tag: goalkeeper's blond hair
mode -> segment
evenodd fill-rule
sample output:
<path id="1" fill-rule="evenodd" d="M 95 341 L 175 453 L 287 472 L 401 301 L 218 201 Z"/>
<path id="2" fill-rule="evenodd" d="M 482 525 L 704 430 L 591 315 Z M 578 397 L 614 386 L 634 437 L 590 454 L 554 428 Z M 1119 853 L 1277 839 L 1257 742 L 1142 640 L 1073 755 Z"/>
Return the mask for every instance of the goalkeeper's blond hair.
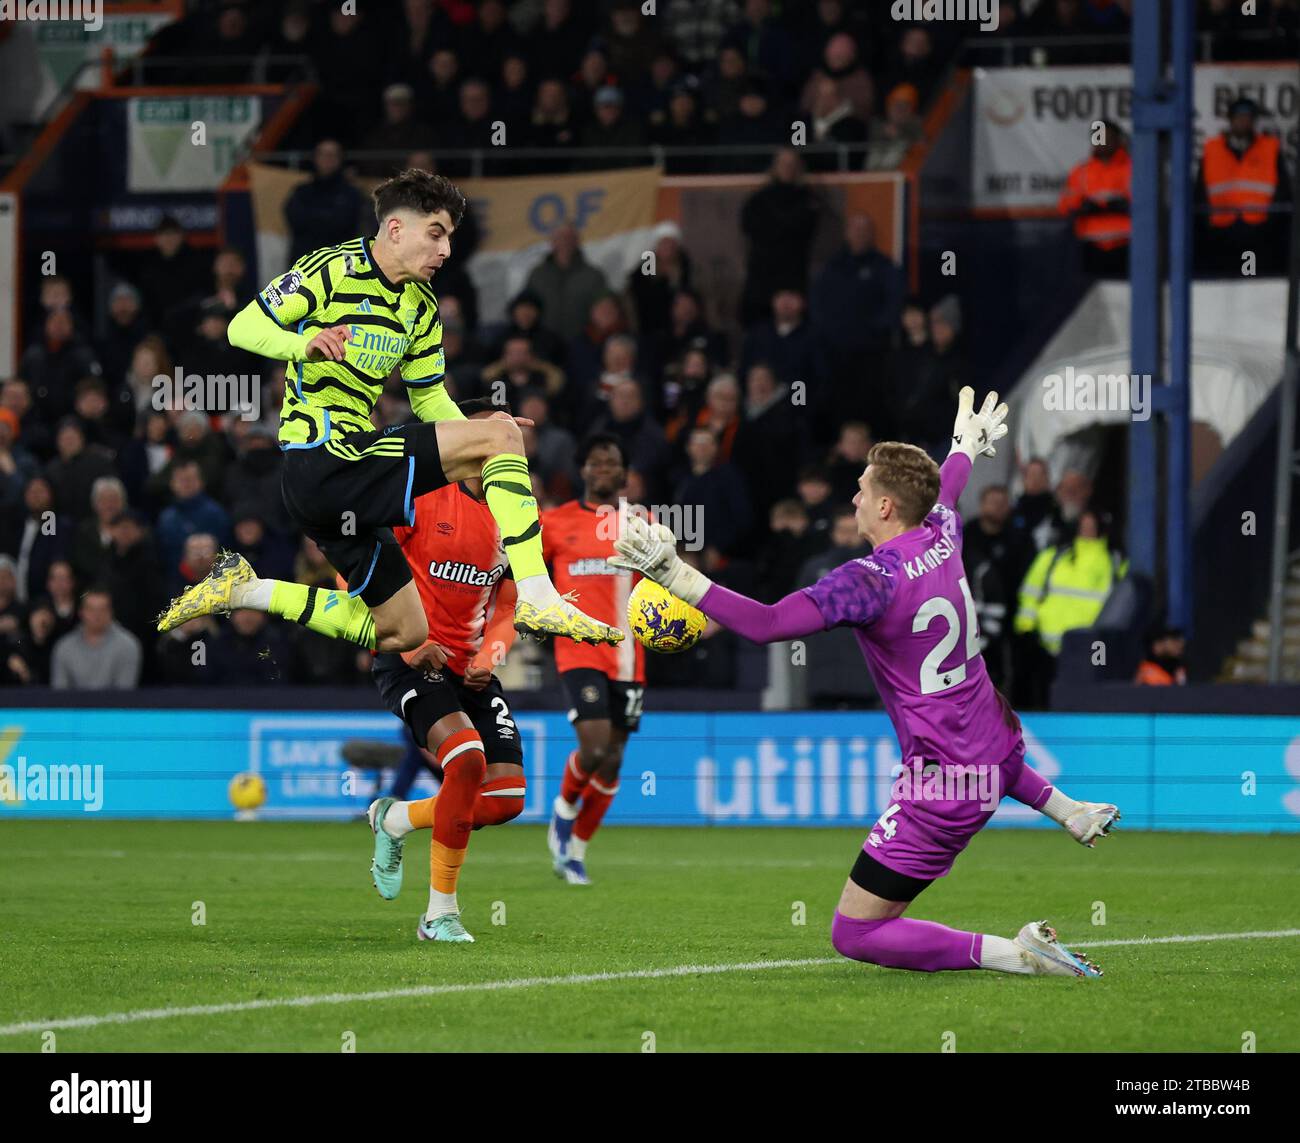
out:
<path id="1" fill-rule="evenodd" d="M 867 456 L 871 487 L 876 494 L 891 497 L 901 517 L 910 527 L 919 524 L 938 501 L 940 489 L 940 467 L 923 449 L 911 444 L 891 441 L 874 444 Z"/>

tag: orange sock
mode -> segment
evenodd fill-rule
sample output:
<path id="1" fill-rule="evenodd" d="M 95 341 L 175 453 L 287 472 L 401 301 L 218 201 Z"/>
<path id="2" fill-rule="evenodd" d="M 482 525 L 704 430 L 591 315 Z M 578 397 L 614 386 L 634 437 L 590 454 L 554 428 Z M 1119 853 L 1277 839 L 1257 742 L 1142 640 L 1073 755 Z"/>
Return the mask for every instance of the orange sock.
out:
<path id="1" fill-rule="evenodd" d="M 520 815 L 524 806 L 524 795 L 526 791 L 526 779 L 521 776 L 517 778 L 502 778 L 483 783 L 474 805 L 474 830 L 486 825 L 502 824 Z"/>
<path id="2" fill-rule="evenodd" d="M 571 805 L 577 803 L 591 778 L 591 774 L 581 769 L 579 762 L 579 751 L 575 750 L 569 754 L 565 767 L 560 793 L 562 798 Z"/>
<path id="3" fill-rule="evenodd" d="M 470 727 L 451 734 L 437 749 L 437 758 L 444 771 L 444 781 L 433 807 L 431 851 L 431 883 L 434 890 L 446 894 L 455 894 L 460 869 L 463 864 L 473 824 L 473 808 L 486 768 L 483 744 L 476 729 Z"/>
<path id="4" fill-rule="evenodd" d="M 407 812 L 413 829 L 429 828 L 432 826 L 435 804 L 437 800 L 437 795 L 428 798 L 407 803 Z"/>
<path id="5" fill-rule="evenodd" d="M 591 777 L 582 804 L 573 829 L 573 836 L 584 842 L 589 841 L 599 826 L 603 817 L 619 788 L 617 782 L 611 787 L 603 786 L 598 779 Z"/>

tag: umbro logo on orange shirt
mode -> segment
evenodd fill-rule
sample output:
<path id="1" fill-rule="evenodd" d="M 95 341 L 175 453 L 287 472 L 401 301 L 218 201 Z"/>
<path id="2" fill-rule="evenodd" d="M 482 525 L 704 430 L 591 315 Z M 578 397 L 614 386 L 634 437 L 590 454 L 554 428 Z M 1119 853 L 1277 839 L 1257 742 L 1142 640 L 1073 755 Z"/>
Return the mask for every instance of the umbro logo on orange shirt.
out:
<path id="1" fill-rule="evenodd" d="M 436 528 L 441 534 L 448 535 L 454 531 L 454 525 L 448 522 L 441 521 L 436 523 Z"/>

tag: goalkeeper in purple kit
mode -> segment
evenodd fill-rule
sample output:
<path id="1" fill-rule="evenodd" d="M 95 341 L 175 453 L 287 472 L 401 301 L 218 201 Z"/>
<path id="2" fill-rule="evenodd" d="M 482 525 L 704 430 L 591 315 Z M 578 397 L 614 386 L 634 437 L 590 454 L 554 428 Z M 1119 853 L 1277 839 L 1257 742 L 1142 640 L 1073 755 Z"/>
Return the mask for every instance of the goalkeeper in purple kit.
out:
<path id="1" fill-rule="evenodd" d="M 961 390 L 951 452 L 941 468 L 920 448 L 887 441 L 873 446 L 854 501 L 860 534 L 873 543 L 872 555 L 843 563 L 813 585 L 768 606 L 723 588 L 678 558 L 674 536 L 666 527 L 629 516 L 610 563 L 640 571 L 736 633 L 760 643 L 788 640 L 842 625 L 852 628 L 899 740 L 903 769 L 891 791 L 891 803 L 873 827 L 843 889 L 832 928 L 834 948 L 847 957 L 888 967 L 932 971 L 980 968 L 1013 973 L 1096 977 L 1102 974 L 1086 957 L 1065 948 L 1045 921 L 1027 923 L 1015 938 L 961 931 L 902 915 L 921 891 L 950 870 L 954 860 L 994 813 L 1002 796 L 1010 796 L 1056 820 L 1079 842 L 1090 847 L 1121 817 L 1115 805 L 1072 800 L 1027 765 L 1019 719 L 990 681 L 981 656 L 975 609 L 961 560 L 961 522 L 954 508 L 978 454 L 994 455 L 994 443 L 1006 434 L 1006 409 L 991 392 L 977 413 L 971 388 Z"/>

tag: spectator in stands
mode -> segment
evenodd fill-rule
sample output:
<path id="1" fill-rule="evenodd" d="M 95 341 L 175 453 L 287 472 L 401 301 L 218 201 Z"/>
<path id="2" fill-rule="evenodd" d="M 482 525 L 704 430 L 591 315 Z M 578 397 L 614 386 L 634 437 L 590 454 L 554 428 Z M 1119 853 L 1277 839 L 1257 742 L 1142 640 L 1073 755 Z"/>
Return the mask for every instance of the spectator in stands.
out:
<path id="1" fill-rule="evenodd" d="M 581 489 L 574 459 L 576 444 L 573 434 L 552 422 L 549 400 L 543 392 L 534 391 L 522 395 L 517 403 L 518 415 L 534 422 L 533 427 L 524 427 L 523 432 L 530 471 L 539 477 L 547 494 L 560 501 L 571 498 Z"/>
<path id="2" fill-rule="evenodd" d="M 134 689 L 139 683 L 142 653 L 139 641 L 115 621 L 111 597 L 103 588 L 92 588 L 81 599 L 79 626 L 54 645 L 51 662 L 51 685 L 57 689 Z"/>
<path id="3" fill-rule="evenodd" d="M 727 154 L 719 158 L 716 169 L 725 173 L 756 172 L 763 169 L 766 150 L 788 140 L 788 124 L 783 123 L 771 101 L 768 82 L 760 76 L 749 76 L 745 83 L 734 115 L 723 118 L 720 124 L 720 140 L 728 146 L 764 149 L 753 154 Z"/>
<path id="4" fill-rule="evenodd" d="M 195 54 L 204 57 L 200 83 L 216 85 L 249 83 L 252 78 L 252 59 L 263 47 L 261 36 L 252 24 L 245 4 L 227 1 L 214 12 L 212 34 L 204 36 L 201 43 L 195 45 Z"/>
<path id="5" fill-rule="evenodd" d="M 128 438 L 127 432 L 110 415 L 114 411 L 110 405 L 107 387 L 101 377 L 89 376 L 79 381 L 75 390 L 73 415 L 80 425 L 88 444 L 101 447 L 111 455 L 115 455 Z"/>
<path id="6" fill-rule="evenodd" d="M 695 419 L 695 425 L 708 428 L 719 442 L 719 454 L 723 460 L 731 460 L 733 452 L 735 439 L 740 427 L 741 390 L 736 378 L 727 372 L 714 377 L 708 384 L 703 405 Z"/>
<path id="7" fill-rule="evenodd" d="M 743 418 L 736 435 L 732 459 L 744 478 L 757 514 L 764 518 L 775 501 L 789 494 L 808 448 L 808 431 L 804 407 L 793 404 L 789 387 L 777 379 L 773 369 L 765 361 L 752 364 L 745 378 L 746 389 Z"/>
<path id="8" fill-rule="evenodd" d="M 231 612 L 228 623 L 218 625 L 211 641 L 210 682 L 217 686 L 282 685 L 287 681 L 285 670 L 290 664 L 290 646 L 281 621 L 272 619 L 267 613 L 254 610 L 240 609 Z"/>
<path id="9" fill-rule="evenodd" d="M 203 580 L 211 571 L 220 549 L 225 544 L 219 544 L 215 536 L 207 533 L 198 532 L 185 537 L 180 558 L 174 567 L 164 568 L 165 581 L 168 587 L 168 594 L 173 597 L 188 587 Z"/>
<path id="10" fill-rule="evenodd" d="M 70 553 L 74 570 L 80 582 L 93 583 L 103 581 L 108 570 L 113 546 L 111 523 L 128 508 L 126 490 L 121 480 L 113 475 L 99 477 L 92 485 L 90 499 L 92 512 L 77 524 Z"/>
<path id="11" fill-rule="evenodd" d="M 266 513 L 261 504 L 254 502 L 237 503 L 231 514 L 233 529 L 234 549 L 244 555 L 259 571 L 264 566 L 268 569 L 264 577 L 288 581 L 292 575 L 295 551 L 286 534 L 269 527 Z"/>
<path id="12" fill-rule="evenodd" d="M 527 60 L 522 53 L 512 53 L 505 58 L 502 64 L 497 96 L 497 114 L 506 125 L 509 139 L 527 140 L 533 101 L 533 86 L 531 82 Z M 524 173 L 532 173 L 534 169 L 530 162 L 523 164 Z"/>
<path id="13" fill-rule="evenodd" d="M 162 572 L 145 513 L 137 509 L 120 512 L 110 523 L 111 546 L 106 567 L 100 577 L 110 590 L 115 615 L 120 623 L 148 649 L 146 657 L 146 675 L 150 674 L 157 615 L 166 601 Z"/>
<path id="14" fill-rule="evenodd" d="M 608 24 L 604 38 L 609 66 L 613 73 L 625 84 L 638 81 L 648 74 L 652 61 L 662 48 L 659 30 L 660 20 L 646 19 L 642 13 L 640 0 L 612 0 L 608 5 Z"/>
<path id="15" fill-rule="evenodd" d="M 705 351 L 712 362 L 724 361 L 728 355 L 724 334 L 710 326 L 705 318 L 702 299 L 696 291 L 687 285 L 676 290 L 671 299 L 667 323 L 650 334 L 650 357 L 656 373 L 660 373 L 667 363 L 677 360 L 689 349 L 698 348 Z"/>
<path id="16" fill-rule="evenodd" d="M 811 531 L 815 536 L 823 538 L 829 535 L 835 504 L 833 496 L 833 487 L 829 473 L 824 465 L 811 464 L 804 467 L 798 474 L 796 486 L 797 495 L 807 514 Z"/>
<path id="17" fill-rule="evenodd" d="M 692 67 L 701 68 L 710 64 L 717 58 L 719 48 L 728 29 L 736 24 L 740 7 L 736 0 L 668 0 L 661 7 L 663 22 L 668 31 L 679 58 Z"/>
<path id="18" fill-rule="evenodd" d="M 883 358 L 899 318 L 905 294 L 903 271 L 876 246 L 875 222 L 866 214 L 850 214 L 845 222 L 844 247 L 824 265 L 813 284 L 810 296 L 810 312 L 814 331 L 825 348 L 831 375 L 832 401 L 836 417 L 875 421 L 884 402 L 881 381 Z"/>
<path id="19" fill-rule="evenodd" d="M 885 74 L 884 90 L 891 90 L 901 84 L 909 83 L 918 91 L 920 107 L 926 106 L 937 89 L 944 71 L 944 61 L 935 54 L 931 30 L 925 25 L 913 25 L 904 29 L 900 38 L 893 65 Z"/>
<path id="20" fill-rule="evenodd" d="M 762 360 L 769 364 L 780 383 L 788 385 L 802 383 L 806 406 L 814 410 L 827 400 L 828 368 L 823 348 L 806 319 L 806 299 L 800 291 L 793 289 L 779 289 L 772 296 L 770 318 L 749 328 L 745 333 L 741 351 L 740 372 L 747 377 L 754 364 Z"/>
<path id="21" fill-rule="evenodd" d="M 207 494 L 201 468 L 194 459 L 184 459 L 172 465 L 169 483 L 173 499 L 171 504 L 160 513 L 157 526 L 157 537 L 165 574 L 175 576 L 182 559 L 186 540 L 195 534 L 210 533 L 223 545 L 229 542 L 231 533 L 229 517 L 225 509 Z"/>
<path id="22" fill-rule="evenodd" d="M 630 468 L 634 468 L 643 478 L 647 495 L 657 499 L 661 493 L 667 474 L 670 456 L 670 450 L 662 429 L 647 411 L 641 386 L 635 381 L 627 380 L 615 385 L 609 396 L 606 413 L 595 420 L 591 427 L 592 433 L 609 433 L 621 441 Z"/>
<path id="23" fill-rule="evenodd" d="M 72 522 L 54 512 L 54 494 L 50 483 L 42 474 L 29 479 L 22 495 L 26 516 L 6 528 L 6 536 L 0 549 L 15 557 L 18 580 L 17 592 L 19 601 L 26 603 L 41 595 L 51 566 L 64 558 L 71 541 Z M 10 525 L 7 518 L 0 523 Z"/>
<path id="24" fill-rule="evenodd" d="M 503 62 L 507 57 L 522 50 L 522 42 L 507 18 L 506 5 L 500 0 L 481 0 L 475 7 L 474 19 L 459 32 L 457 50 L 462 59 L 472 61 L 487 75 L 499 74 Z"/>
<path id="25" fill-rule="evenodd" d="M 476 338 L 469 334 L 461 317 L 448 311 L 443 315 L 443 345 L 446 377 L 451 389 L 462 397 L 479 391 L 481 372 L 485 364 L 484 352 Z"/>
<path id="26" fill-rule="evenodd" d="M 30 384 L 38 415 L 50 425 L 71 411 L 76 383 L 84 376 L 99 374 L 100 368 L 92 348 L 76 330 L 71 310 L 62 308 L 50 311 L 45 318 L 41 338 L 33 343 L 23 355 L 19 365 L 19 374 Z"/>
<path id="27" fill-rule="evenodd" d="M 577 229 L 566 222 L 553 230 L 550 239 L 551 252 L 529 275 L 525 286 L 542 300 L 542 323 L 566 344 L 580 335 L 589 319 L 593 303 L 610 289 L 602 272 L 586 260 L 581 249 Z"/>
<path id="28" fill-rule="evenodd" d="M 859 480 L 867 465 L 867 457 L 875 441 L 870 428 L 864 421 L 848 421 L 841 426 L 837 440 L 823 466 L 830 480 L 833 498 L 840 503 L 850 502 L 860 489 Z"/>
<path id="29" fill-rule="evenodd" d="M 652 262 L 643 259 L 628 275 L 626 291 L 636 331 L 645 336 L 651 336 L 668 325 L 675 292 L 691 286 L 692 266 L 690 256 L 683 247 L 681 231 L 675 223 L 665 222 L 656 227 Z"/>
<path id="30" fill-rule="evenodd" d="M 1046 706 L 1050 692 L 1050 683 L 1055 673 L 1055 663 L 1065 632 L 1093 625 L 1115 583 L 1127 573 L 1127 561 L 1109 547 L 1103 517 L 1091 508 L 1081 514 L 1074 539 L 1044 549 L 1036 557 L 1021 585 L 1014 627 L 1016 634 L 1025 638 L 1021 646 L 1028 651 L 1017 664 L 1016 677 L 1029 701 L 1016 706 Z"/>
<path id="31" fill-rule="evenodd" d="M 34 407 L 30 387 L 23 378 L 13 377 L 0 384 L 0 408 L 12 413 L 17 422 L 16 435 L 22 438 L 24 448 L 37 460 L 47 459 L 53 450 L 52 437 L 48 426 Z"/>
<path id="32" fill-rule="evenodd" d="M 268 55 L 281 58 L 266 62 L 266 83 L 289 83 L 300 73 L 300 67 L 293 62 L 293 57 L 315 57 L 321 49 L 321 38 L 318 27 L 314 22 L 308 0 L 289 0 L 282 8 L 269 38 Z M 413 42 L 416 34 L 408 28 L 408 35 Z"/>
<path id="33" fill-rule="evenodd" d="M 693 426 L 704 401 L 708 384 L 713 374 L 713 364 L 706 350 L 693 346 L 685 352 L 679 362 L 670 362 L 663 371 L 658 406 L 665 421 L 665 432 L 670 442 L 684 441 L 683 432 Z"/>
<path id="34" fill-rule="evenodd" d="M 151 511 L 155 510 L 166 491 L 166 479 L 156 480 L 157 475 L 168 466 L 174 451 L 175 442 L 168 413 L 150 409 L 138 423 L 133 438 L 124 445 L 117 459 L 118 467 L 132 501 L 148 507 Z"/>
<path id="35" fill-rule="evenodd" d="M 884 115 L 873 118 L 869 124 L 868 141 L 871 145 L 866 164 L 868 170 L 892 170 L 897 168 L 913 145 L 924 138 L 923 124 L 918 113 L 919 93 L 912 83 L 901 83 L 891 89 L 886 97 Z"/>
<path id="36" fill-rule="evenodd" d="M 44 598 L 49 604 L 55 616 L 54 635 L 56 641 L 75 629 L 78 615 L 78 585 L 71 564 L 65 559 L 58 559 L 50 564 L 44 580 Z"/>
<path id="37" fill-rule="evenodd" d="M 79 327 L 83 322 L 75 306 L 72 284 L 66 276 L 57 274 L 41 278 L 39 290 L 39 302 L 42 314 L 46 315 L 56 310 L 67 310 L 73 315 L 74 321 Z"/>
<path id="38" fill-rule="evenodd" d="M 864 706 L 875 698 L 875 692 L 869 675 L 860 670 L 861 650 L 851 628 L 837 628 L 809 636 L 806 641 L 805 689 L 810 705 L 817 710 Z M 794 588 L 809 586 L 842 564 L 869 554 L 870 545 L 858 535 L 855 507 L 841 503 L 833 512 L 829 532 L 829 547 L 806 560 L 794 578 Z"/>
<path id="39" fill-rule="evenodd" d="M 109 293 L 107 333 L 98 341 L 97 354 L 105 378 L 115 395 L 124 391 L 124 384 L 135 348 L 149 332 L 144 316 L 140 291 L 126 282 L 118 282 Z"/>
<path id="40" fill-rule="evenodd" d="M 1075 469 L 1069 469 L 1064 472 L 1055 489 L 1056 510 L 1052 518 L 1051 543 L 1059 544 L 1066 541 L 1073 535 L 1082 516 L 1092 501 L 1094 489 L 1092 480 L 1085 474 Z"/>
<path id="41" fill-rule="evenodd" d="M 981 650 L 992 681 L 1002 690 L 1009 689 L 1012 667 L 1012 644 L 1010 622 L 1017 606 L 1017 589 L 1036 554 L 1027 535 L 1011 527 L 1011 503 L 1006 485 L 987 485 L 980 493 L 978 517 L 966 525 L 963 536 L 962 557 L 978 620 Z"/>
<path id="42" fill-rule="evenodd" d="M 326 77 L 320 95 L 319 122 L 329 124 L 329 129 L 346 145 L 356 146 L 373 114 L 375 93 L 384 86 L 390 53 L 385 42 L 382 12 L 363 4 L 329 5 L 326 27 L 315 62 L 319 76 Z"/>
<path id="43" fill-rule="evenodd" d="M 1022 473 L 1022 492 L 1016 501 L 1012 513 L 1011 524 L 1014 529 L 1031 538 L 1036 550 L 1040 550 L 1049 543 L 1057 508 L 1051 489 L 1050 471 L 1046 460 L 1040 457 L 1033 457 L 1024 465 Z"/>
<path id="44" fill-rule="evenodd" d="M 627 330 L 627 322 L 617 298 L 613 294 L 606 293 L 594 301 L 590 310 L 589 319 L 579 336 L 569 344 L 566 354 L 567 369 L 573 410 L 579 417 L 590 416 L 591 410 L 587 403 L 594 399 L 603 399 L 606 394 L 598 393 L 597 384 L 603 369 L 603 357 L 606 344 L 610 338 Z"/>
<path id="45" fill-rule="evenodd" d="M 708 80 L 703 87 L 703 100 L 713 120 L 717 122 L 727 121 L 735 118 L 739 111 L 739 100 L 746 89 L 748 77 L 745 56 L 742 47 L 729 39 L 722 47 Z"/>
<path id="46" fill-rule="evenodd" d="M 624 93 L 618 86 L 600 86 L 592 95 L 592 119 L 581 128 L 579 142 L 582 147 L 616 152 L 620 149 L 645 147 L 646 141 L 645 133 L 640 123 L 624 113 Z M 643 166 L 648 163 L 649 155 L 606 153 L 579 162 L 579 168 L 601 170 Z"/>
<path id="47" fill-rule="evenodd" d="M 17 440 L 19 433 L 19 417 L 11 410 L 0 406 L 0 520 L 11 520 L 21 515 L 24 489 L 38 469 L 37 461 Z M 0 537 L 4 529 L 0 528 Z"/>
<path id="48" fill-rule="evenodd" d="M 1291 188 L 1278 135 L 1258 132 L 1259 106 L 1250 98 L 1240 98 L 1230 105 L 1227 130 L 1206 140 L 1196 183 L 1196 201 L 1210 208 L 1203 231 L 1207 267 L 1213 272 L 1238 277 L 1243 271 L 1243 255 L 1248 251 L 1255 256 L 1255 273 L 1280 273 L 1285 263 L 1285 217 L 1270 213 L 1270 208 L 1291 201 Z"/>
<path id="49" fill-rule="evenodd" d="M 494 145 L 494 137 L 499 139 L 492 110 L 492 93 L 490 85 L 482 79 L 471 77 L 461 83 L 459 91 L 459 115 L 437 128 L 443 147 L 458 150 L 491 150 Z M 468 159 L 454 159 L 444 163 L 444 173 L 457 176 L 468 175 L 473 167 Z"/>
<path id="50" fill-rule="evenodd" d="M 318 142 L 313 151 L 314 177 L 294 188 L 285 203 L 284 212 L 290 231 L 289 257 L 291 262 L 316 249 L 341 243 L 357 236 L 361 228 L 365 201 L 361 193 L 347 178 L 343 169 L 343 152 L 338 140 L 327 138 Z"/>
<path id="51" fill-rule="evenodd" d="M 781 91 L 791 86 L 794 77 L 795 61 L 788 29 L 772 15 L 772 0 L 744 0 L 742 19 L 728 29 L 725 43 L 719 57 L 720 63 L 725 59 L 728 48 L 733 48 L 740 56 L 741 75 L 747 72 L 768 76 Z M 722 113 L 725 109 L 716 101 L 714 105 Z"/>
<path id="52" fill-rule="evenodd" d="M 50 680 L 50 661 L 55 640 L 55 617 L 52 609 L 47 601 L 42 600 L 33 605 L 27 613 L 25 626 L 4 664 L 9 672 L 0 671 L 0 683 L 47 686 Z"/>
<path id="53" fill-rule="evenodd" d="M 237 419 L 233 422 L 236 456 L 224 473 L 223 488 L 226 500 L 233 505 L 258 504 L 266 524 L 283 535 L 287 535 L 291 526 L 279 492 L 283 454 L 278 450 L 275 431 L 260 422 L 244 422 Z"/>
<path id="54" fill-rule="evenodd" d="M 764 603 L 772 603 L 782 598 L 797 587 L 796 579 L 806 563 L 826 546 L 824 539 L 812 531 L 807 510 L 798 499 L 786 498 L 776 502 L 769 511 L 770 535 L 764 540 L 758 559 L 758 598 Z"/>
<path id="55" fill-rule="evenodd" d="M 526 335 L 518 334 L 505 339 L 500 358 L 483 368 L 481 378 L 483 387 L 496 403 L 516 403 L 528 391 L 538 391 L 552 398 L 562 398 L 566 380 L 564 372 L 550 362 L 536 355 L 530 340 Z M 498 381 L 504 385 L 504 389 L 498 389 Z"/>
<path id="56" fill-rule="evenodd" d="M 566 78 L 578 70 L 590 33 L 581 20 L 574 14 L 571 0 L 543 0 L 540 23 L 529 32 L 528 43 L 533 73 L 537 76 Z"/>
<path id="57" fill-rule="evenodd" d="M 455 120 L 460 112 L 460 86 L 462 79 L 459 58 L 451 47 L 439 47 L 428 59 L 428 84 L 422 87 L 421 113 L 424 119 L 435 126 L 435 132 L 442 130 L 445 125 Z"/>
<path id="58" fill-rule="evenodd" d="M 866 121 L 856 116 L 854 106 L 839 83 L 827 76 L 814 77 L 809 112 L 809 130 L 807 138 L 808 145 L 828 148 L 839 145 L 859 146 L 866 142 L 868 130 Z M 809 158 L 809 168 L 814 171 L 855 170 L 862 168 L 864 159 L 861 151 L 848 153 L 846 162 L 842 163 L 840 154 L 833 150 L 814 152 Z"/>
<path id="59" fill-rule="evenodd" d="M 1131 162 L 1120 127 L 1103 120 L 1094 126 L 1091 156 L 1071 170 L 1058 203 L 1059 214 L 1073 219 L 1073 230 L 1081 249 L 1085 273 L 1107 276 L 1127 276 L 1131 226 Z"/>
<path id="60" fill-rule="evenodd" d="M 1187 680 L 1185 657 L 1186 644 L 1184 631 L 1177 627 L 1163 626 L 1155 629 L 1148 638 L 1146 658 L 1139 665 L 1134 681 L 1136 685 L 1158 686 L 1185 685 Z"/>
<path id="61" fill-rule="evenodd" d="M 803 292 L 807 290 L 809 256 L 821 213 L 820 201 L 805 181 L 802 158 L 794 148 L 782 147 L 772 161 L 769 181 L 746 200 L 741 212 L 741 229 L 747 244 L 746 277 L 741 306 L 742 323 L 747 325 L 762 321 L 770 311 L 771 297 L 778 289 L 791 288 Z"/>
<path id="62" fill-rule="evenodd" d="M 218 494 L 222 486 L 228 457 L 228 445 L 222 434 L 212 431 L 209 419 L 205 414 L 193 410 L 179 414 L 175 424 L 175 441 L 168 464 L 157 474 L 147 489 L 148 495 L 158 500 L 164 497 L 166 489 L 172 489 L 172 474 L 179 465 L 193 461 L 200 466 L 204 487 Z"/>
<path id="63" fill-rule="evenodd" d="M 677 82 L 669 99 L 667 119 L 655 134 L 654 141 L 668 148 L 696 148 L 695 154 L 669 154 L 665 159 L 665 172 L 669 175 L 706 173 L 714 168 L 713 155 L 700 153 L 701 149 L 712 148 L 718 139 L 714 125 L 701 116 L 699 101 L 698 83 L 687 77 Z"/>
<path id="64" fill-rule="evenodd" d="M 538 85 L 529 121 L 528 144 L 533 147 L 572 148 L 578 146 L 578 132 L 580 128 L 571 109 L 568 89 L 560 78 L 547 78 Z M 561 173 L 573 169 L 573 158 L 547 158 L 531 161 L 531 169 L 538 173 Z"/>
<path id="65" fill-rule="evenodd" d="M 154 333 L 142 339 L 134 348 L 124 383 L 124 390 L 130 394 L 130 425 L 135 426 L 142 422 L 155 407 L 155 400 L 161 390 L 155 385 L 155 379 L 160 377 L 169 379 L 173 378 L 173 364 L 163 339 Z"/>
<path id="66" fill-rule="evenodd" d="M 7 656 L 21 638 L 25 626 L 27 610 L 17 598 L 17 566 L 13 558 L 7 555 L 0 555 L 0 654 Z"/>
<path id="67" fill-rule="evenodd" d="M 953 407 L 960 389 L 967 382 L 968 370 L 961 348 L 962 313 L 959 298 L 948 294 L 932 307 L 929 314 L 929 343 L 919 356 L 915 372 L 892 412 L 901 437 L 927 450 L 933 455 L 947 455 L 951 425 L 943 410 Z"/>
<path id="68" fill-rule="evenodd" d="M 68 416 L 60 422 L 56 436 L 57 456 L 46 465 L 45 474 L 53 491 L 56 510 L 77 519 L 90 511 L 90 495 L 92 487 L 97 478 L 114 474 L 113 455 L 100 446 L 88 444 L 80 421 L 74 416 Z"/>
<path id="69" fill-rule="evenodd" d="M 857 42 L 847 33 L 837 32 L 826 41 L 822 54 L 821 64 L 806 80 L 800 101 L 801 110 L 811 115 L 816 116 L 819 93 L 822 99 L 822 116 L 839 105 L 841 100 L 847 101 L 849 108 L 848 114 L 860 124 L 863 134 L 874 109 L 875 93 L 872 78 L 860 60 Z M 836 86 L 830 89 L 825 86 L 826 79 Z"/>
<path id="70" fill-rule="evenodd" d="M 162 328 L 169 312 L 180 302 L 202 293 L 206 288 L 207 268 L 201 254 L 190 246 L 180 223 L 173 216 L 163 216 L 153 234 L 153 250 L 146 255 L 133 279 L 139 287 L 150 328 L 156 330 Z"/>
<path id="71" fill-rule="evenodd" d="M 734 555 L 746 537 L 754 520 L 747 482 L 733 464 L 719 460 L 717 440 L 707 428 L 695 428 L 689 435 L 686 447 L 688 468 L 673 490 L 672 502 L 695 514 L 696 525 L 707 546 L 724 556 Z"/>
<path id="72" fill-rule="evenodd" d="M 158 681 L 164 685 L 181 686 L 211 683 L 213 676 L 209 662 L 209 654 L 219 635 L 220 627 L 211 616 L 203 616 L 188 621 L 162 635 L 155 644 L 154 651 Z"/>
<path id="73" fill-rule="evenodd" d="M 433 149 L 436 143 L 435 133 L 429 125 L 415 118 L 415 90 L 407 83 L 395 83 L 387 86 L 382 93 L 383 119 L 369 129 L 365 142 L 365 150 L 408 152 Z M 375 176 L 388 176 L 401 167 L 400 159 L 369 159 L 362 168 L 366 173 Z"/>

